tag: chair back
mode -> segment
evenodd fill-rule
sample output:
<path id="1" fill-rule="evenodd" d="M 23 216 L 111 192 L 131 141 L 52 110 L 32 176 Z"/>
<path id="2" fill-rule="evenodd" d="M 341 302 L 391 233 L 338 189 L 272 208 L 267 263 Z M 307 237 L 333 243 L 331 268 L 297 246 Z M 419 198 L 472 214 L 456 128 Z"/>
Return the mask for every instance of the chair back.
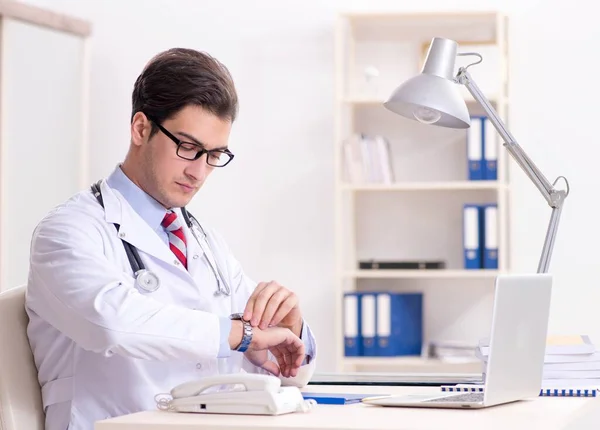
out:
<path id="1" fill-rule="evenodd" d="M 25 285 L 0 292 L 0 430 L 44 430 L 44 424 L 45 418 L 42 404 L 41 391 L 37 376 L 37 371 L 29 343 L 27 333 L 28 316 L 25 310 Z"/>

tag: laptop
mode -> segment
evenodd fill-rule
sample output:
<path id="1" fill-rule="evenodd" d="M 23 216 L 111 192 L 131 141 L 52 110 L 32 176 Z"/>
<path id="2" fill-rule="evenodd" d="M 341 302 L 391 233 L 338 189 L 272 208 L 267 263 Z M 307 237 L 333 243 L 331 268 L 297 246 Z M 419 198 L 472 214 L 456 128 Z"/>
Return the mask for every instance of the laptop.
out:
<path id="1" fill-rule="evenodd" d="M 551 296 L 552 276 L 548 274 L 532 274 L 530 275 L 500 275 L 496 278 L 489 353 L 483 392 L 441 393 L 388 396 L 363 399 L 363 403 L 381 406 L 401 407 L 468 408 L 483 408 L 531 398 L 539 396 L 541 390 Z"/>

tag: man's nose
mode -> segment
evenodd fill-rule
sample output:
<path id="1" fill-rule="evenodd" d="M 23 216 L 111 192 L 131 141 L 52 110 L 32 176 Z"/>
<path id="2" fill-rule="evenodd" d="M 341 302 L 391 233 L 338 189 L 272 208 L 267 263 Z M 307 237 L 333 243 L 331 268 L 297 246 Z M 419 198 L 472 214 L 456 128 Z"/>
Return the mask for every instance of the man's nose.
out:
<path id="1" fill-rule="evenodd" d="M 187 173 L 195 179 L 199 181 L 203 181 L 206 177 L 209 171 L 210 167 L 207 163 L 207 154 L 205 153 L 196 160 L 192 161 L 186 170 L 186 174 Z"/>

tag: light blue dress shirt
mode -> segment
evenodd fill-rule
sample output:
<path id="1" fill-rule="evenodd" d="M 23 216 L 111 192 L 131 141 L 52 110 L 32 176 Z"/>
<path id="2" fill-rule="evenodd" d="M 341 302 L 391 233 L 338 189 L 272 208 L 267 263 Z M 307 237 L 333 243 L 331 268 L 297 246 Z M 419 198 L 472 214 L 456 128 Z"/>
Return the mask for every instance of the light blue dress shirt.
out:
<path id="1" fill-rule="evenodd" d="M 167 247 L 169 243 L 167 231 L 162 227 L 161 223 L 167 211 L 162 205 L 131 181 L 124 173 L 119 166 L 107 179 L 108 185 L 122 194 L 134 210 L 161 238 Z M 220 317 L 220 346 L 218 358 L 225 358 L 230 356 L 231 352 L 228 340 L 232 322 L 228 317 Z M 306 357 L 313 357 L 314 346 L 311 337 L 307 335 L 307 325 L 303 324 L 301 338 L 305 344 Z"/>

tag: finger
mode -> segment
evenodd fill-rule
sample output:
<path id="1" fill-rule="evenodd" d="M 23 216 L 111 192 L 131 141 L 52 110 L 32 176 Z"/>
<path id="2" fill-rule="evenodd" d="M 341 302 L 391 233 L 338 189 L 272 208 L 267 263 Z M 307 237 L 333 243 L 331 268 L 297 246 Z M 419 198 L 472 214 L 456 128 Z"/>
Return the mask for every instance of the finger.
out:
<path id="1" fill-rule="evenodd" d="M 294 342 L 288 345 L 289 354 L 291 361 L 289 365 L 292 376 L 296 376 L 297 372 L 305 358 L 305 347 L 303 342 L 296 337 Z"/>
<path id="2" fill-rule="evenodd" d="M 285 365 L 284 369 L 285 373 L 284 376 L 289 377 L 291 376 L 293 357 L 291 353 L 290 352 L 289 347 L 284 347 L 285 351 L 284 355 Z"/>
<path id="3" fill-rule="evenodd" d="M 256 296 L 252 309 L 251 326 L 257 326 L 260 321 L 261 321 L 263 313 L 270 298 L 280 287 L 276 282 L 271 282 L 263 288 Z"/>
<path id="4" fill-rule="evenodd" d="M 298 302 L 298 298 L 296 294 L 288 290 L 288 293 L 284 300 L 279 306 L 276 312 L 271 319 L 269 323 L 270 325 L 274 326 L 278 324 L 287 316 L 289 312 L 297 306 Z"/>
<path id="5" fill-rule="evenodd" d="M 275 357 L 278 363 L 281 375 L 285 376 L 288 372 L 288 365 L 286 364 L 287 360 L 286 360 L 285 356 L 288 352 L 286 348 L 281 345 L 276 346 L 270 349 L 271 354 Z"/>
<path id="6" fill-rule="evenodd" d="M 268 300 L 268 301 L 262 315 L 260 323 L 260 328 L 264 330 L 270 325 L 273 325 L 272 320 L 275 314 L 278 313 L 281 306 L 287 299 L 290 293 L 289 291 L 282 287 L 278 288 Z M 283 315 L 287 315 L 287 311 L 286 313 Z"/>
<path id="7" fill-rule="evenodd" d="M 286 342 L 278 345 L 282 350 L 281 358 L 285 365 L 281 365 L 282 374 L 287 377 L 296 376 L 298 369 L 302 363 L 304 352 L 304 344 L 294 335 L 290 332 L 289 336 L 286 337 Z"/>
<path id="8" fill-rule="evenodd" d="M 288 330 L 286 330 L 282 333 L 286 333 L 281 343 L 278 344 L 274 349 L 273 353 L 277 358 L 283 375 L 287 377 L 291 376 L 291 375 L 296 357 L 294 355 L 298 348 L 299 347 L 303 348 L 303 343 L 292 333 Z"/>
<path id="9" fill-rule="evenodd" d="M 270 360 L 268 360 L 262 364 L 261 368 L 269 372 L 275 376 L 280 376 L 280 366 L 276 363 Z"/>
<path id="10" fill-rule="evenodd" d="M 259 293 L 269 284 L 266 282 L 260 282 L 254 290 L 247 302 L 244 312 L 243 316 L 244 320 L 249 321 L 252 317 L 252 312 L 254 307 L 254 303 Z"/>

